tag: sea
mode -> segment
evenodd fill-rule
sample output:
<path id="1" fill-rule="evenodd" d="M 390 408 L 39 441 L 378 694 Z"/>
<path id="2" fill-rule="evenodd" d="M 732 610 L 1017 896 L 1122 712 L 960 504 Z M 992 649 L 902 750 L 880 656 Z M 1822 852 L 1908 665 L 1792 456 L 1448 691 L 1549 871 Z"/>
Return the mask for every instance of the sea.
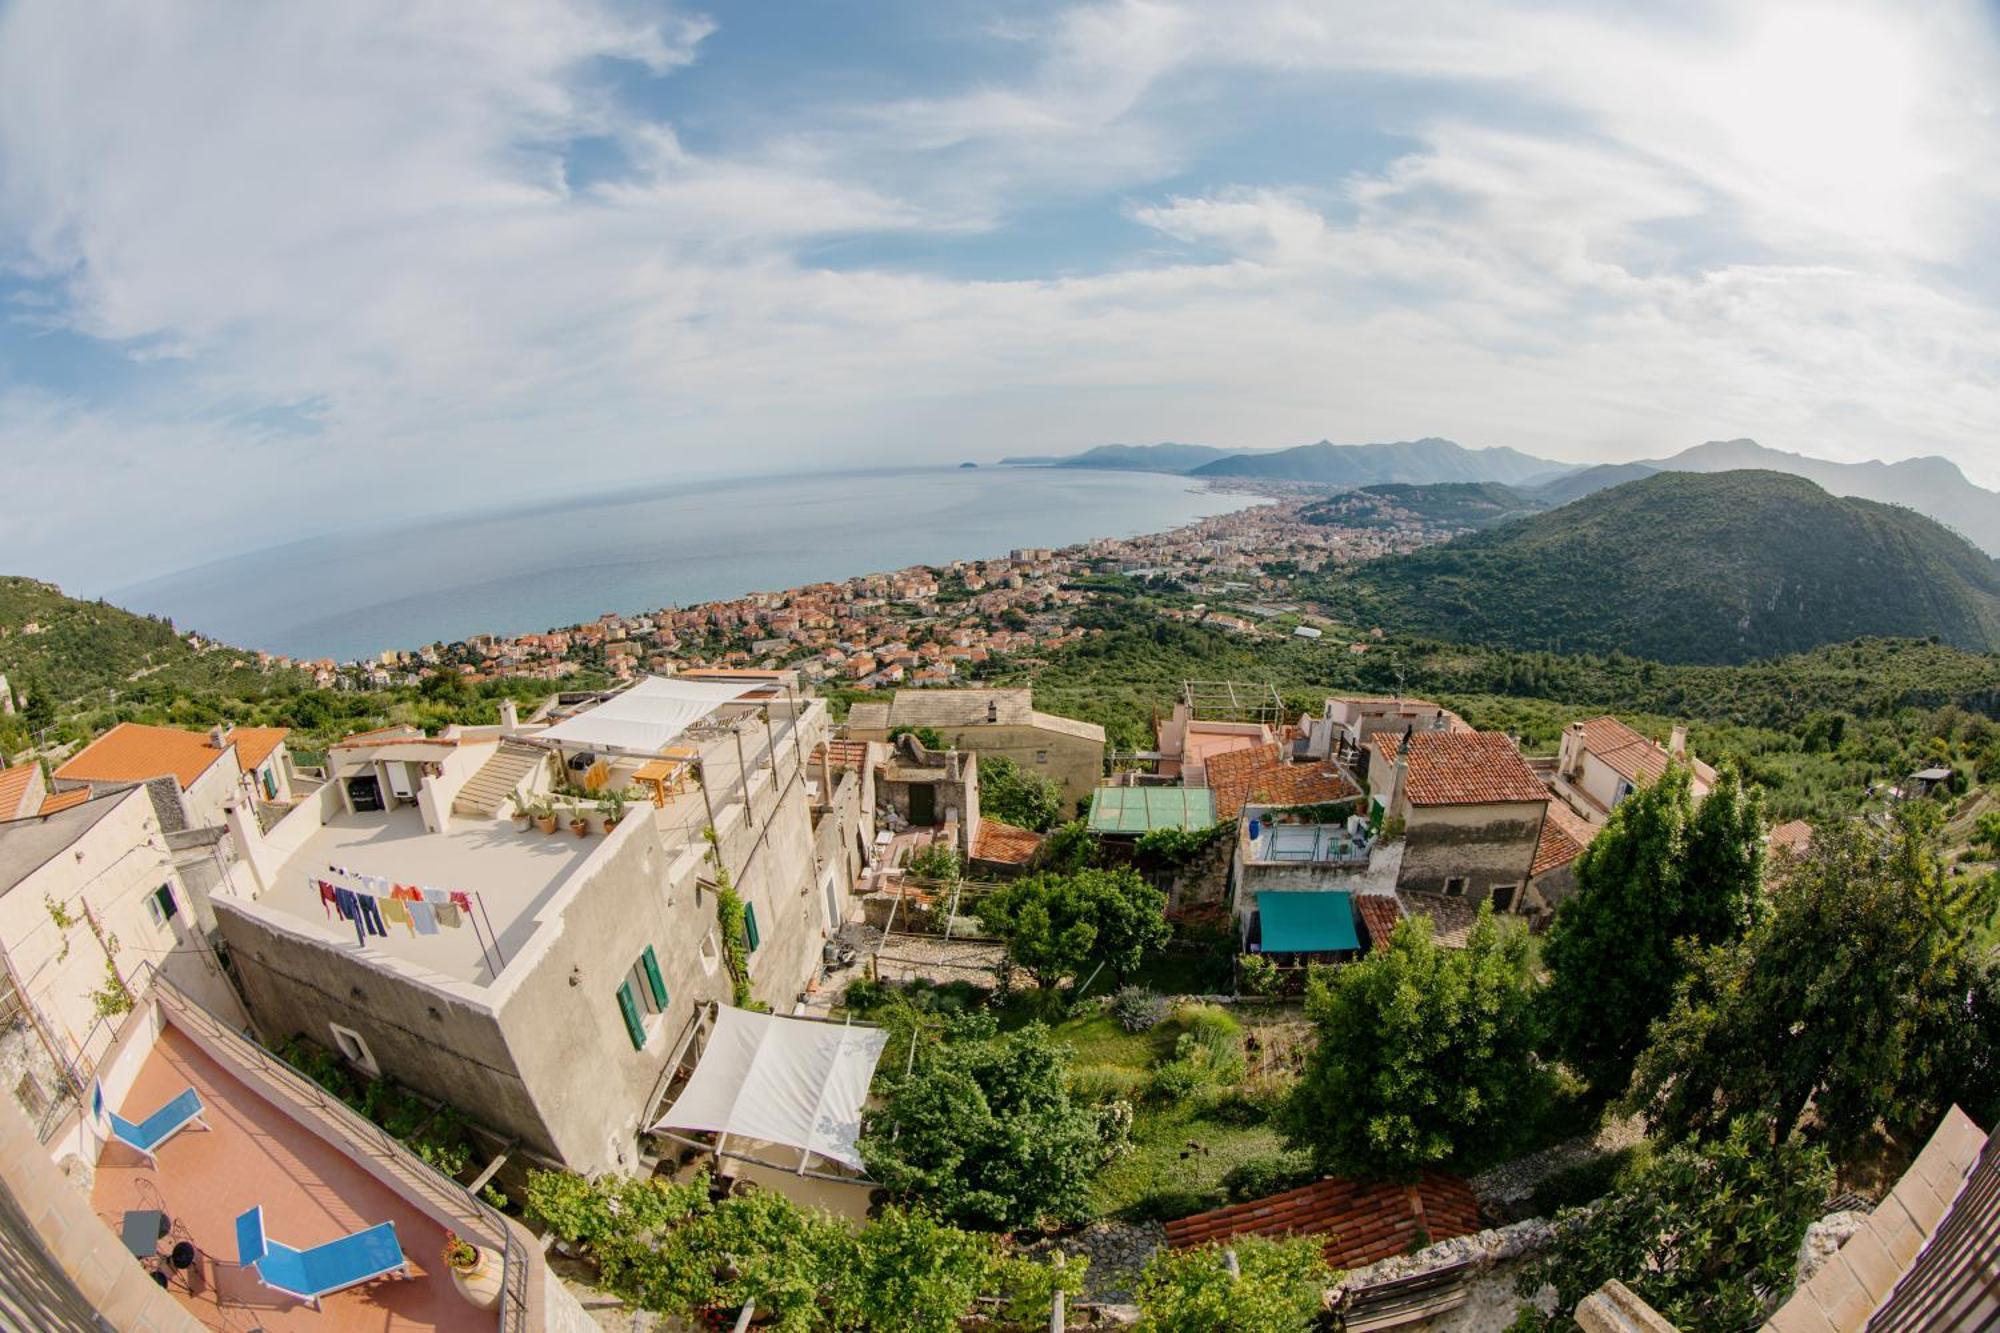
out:
<path id="1" fill-rule="evenodd" d="M 172 618 L 176 625 L 231 644 L 299 657 L 351 660 L 484 632 L 508 635 L 580 623 L 608 612 L 630 614 L 923 564 L 999 556 L 1018 547 L 1058 547 L 1094 538 L 1145 534 L 1260 503 L 1254 496 L 1206 491 L 1185 478 L 1156 474 L 1045 468 L 954 467 L 755 477 L 669 485 L 347 529 L 202 565 L 106 593 L 114 604 Z"/>

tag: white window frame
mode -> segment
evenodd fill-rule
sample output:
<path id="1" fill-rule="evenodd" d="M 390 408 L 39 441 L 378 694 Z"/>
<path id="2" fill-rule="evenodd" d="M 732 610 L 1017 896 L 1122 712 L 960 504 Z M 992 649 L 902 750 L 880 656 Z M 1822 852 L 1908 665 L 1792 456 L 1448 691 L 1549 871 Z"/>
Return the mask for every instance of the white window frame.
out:
<path id="1" fill-rule="evenodd" d="M 720 948 L 714 929 L 712 927 L 705 933 L 698 950 L 698 957 L 705 974 L 713 976 L 721 964 Z"/>
<path id="2" fill-rule="evenodd" d="M 356 1031 L 337 1023 L 328 1022 L 337 1048 L 344 1058 L 373 1077 L 381 1077 L 380 1068 L 364 1038 Z"/>

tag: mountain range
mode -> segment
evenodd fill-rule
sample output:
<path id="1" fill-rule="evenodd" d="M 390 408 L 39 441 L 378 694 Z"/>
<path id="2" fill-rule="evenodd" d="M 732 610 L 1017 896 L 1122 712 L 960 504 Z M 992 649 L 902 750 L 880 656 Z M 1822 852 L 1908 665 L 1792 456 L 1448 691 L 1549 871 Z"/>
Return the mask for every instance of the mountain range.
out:
<path id="1" fill-rule="evenodd" d="M 1832 495 L 1807 479 L 1765 469 L 1714 473 L 1661 472 L 1597 491 L 1566 505 L 1499 524 L 1408 555 L 1377 560 L 1357 569 L 1340 590 L 1363 614 L 1388 627 L 1459 641 L 1558 651 L 1621 652 L 1667 662 L 1735 663 L 1862 637 L 1931 637 L 1971 651 L 2000 652 L 2000 564 L 1957 534 L 1906 507 Z"/>
<path id="2" fill-rule="evenodd" d="M 1407 442 L 1337 445 L 1327 441 L 1268 451 L 1229 450 L 1194 444 L 1105 445 L 1066 457 L 1002 458 L 1002 464 L 1154 471 L 1212 479 L 1258 479 L 1348 487 L 1390 483 L 1496 482 L 1512 486 L 1542 504 L 1557 505 L 1657 472 L 1711 473 L 1752 469 L 1780 472 L 1809 479 L 1831 494 L 1906 506 L 1954 529 L 1991 554 L 2000 555 L 2000 493 L 1976 486 L 1948 459 L 1932 456 L 1889 462 L 1842 463 L 1769 448 L 1747 439 L 1707 442 L 1663 459 L 1585 467 L 1537 457 L 1509 448 L 1471 449 L 1449 440 L 1432 437 Z"/>

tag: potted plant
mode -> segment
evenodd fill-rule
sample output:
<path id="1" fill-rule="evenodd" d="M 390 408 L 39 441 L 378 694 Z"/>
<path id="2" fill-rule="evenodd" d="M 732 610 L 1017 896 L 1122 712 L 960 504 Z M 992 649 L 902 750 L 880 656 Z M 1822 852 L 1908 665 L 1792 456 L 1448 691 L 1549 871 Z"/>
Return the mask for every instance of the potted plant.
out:
<path id="1" fill-rule="evenodd" d="M 584 809 L 581 805 L 571 807 L 571 814 L 567 825 L 574 835 L 579 838 L 585 837 L 589 831 L 589 823 Z"/>
<path id="2" fill-rule="evenodd" d="M 556 832 L 557 818 L 553 805 L 544 799 L 533 807 L 533 816 L 535 824 L 544 835 L 552 835 Z"/>
<path id="3" fill-rule="evenodd" d="M 605 811 L 603 819 L 604 831 L 608 834 L 615 829 L 623 817 L 628 798 L 624 789 L 613 789 L 606 792 L 601 799 Z"/>
<path id="4" fill-rule="evenodd" d="M 477 1308 L 488 1310 L 496 1308 L 502 1288 L 501 1263 L 489 1252 L 448 1230 L 445 1239 L 442 1257 L 461 1296 Z"/>
<path id="5" fill-rule="evenodd" d="M 509 798 L 512 808 L 512 818 L 517 832 L 525 832 L 531 823 L 533 812 L 529 804 L 519 790 L 509 792 Z"/>

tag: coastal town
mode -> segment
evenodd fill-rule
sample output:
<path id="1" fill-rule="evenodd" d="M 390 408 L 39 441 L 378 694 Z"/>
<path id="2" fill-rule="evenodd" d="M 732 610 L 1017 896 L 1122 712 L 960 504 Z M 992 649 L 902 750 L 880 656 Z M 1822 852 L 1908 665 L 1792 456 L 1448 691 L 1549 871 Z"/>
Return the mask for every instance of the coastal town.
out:
<path id="1" fill-rule="evenodd" d="M 1326 523 L 1310 498 L 1283 497 L 1166 533 L 950 563 L 343 664 L 300 663 L 333 688 L 522 677 L 571 683 L 529 707 L 502 695 L 496 721 L 359 730 L 300 754 L 287 727 L 120 724 L 0 769 L 0 1064 L 13 1091 L 0 1182 L 48 1228 L 77 1236 L 126 1328 L 363 1326 L 582 1330 L 751 1322 L 790 1299 L 778 1279 L 703 1251 L 676 1256 L 620 1229 L 621 1208 L 776 1209 L 784 1227 L 829 1227 L 822 1265 L 917 1215 L 985 1255 L 933 1327 L 1158 1327 L 1147 1305 L 1175 1266 L 1289 1254 L 1300 1317 L 1345 1329 L 1498 1329 L 1523 1297 L 1540 1310 L 1564 1288 L 1536 1276 L 1564 1242 L 1550 1190 L 1630 1153 L 1641 1119 L 1612 1109 L 1565 1120 L 1514 1074 L 1487 1113 L 1444 1113 L 1438 1136 L 1490 1135 L 1495 1149 L 1398 1157 L 1321 1137 L 1318 1085 L 1391 1053 L 1388 1010 L 1368 1020 L 1384 1051 L 1365 1056 L 1324 1036 L 1329 988 L 1416 965 L 1440 977 L 1512 974 L 1511 1005 L 1548 981 L 1530 961 L 1568 905 L 1603 901 L 1606 866 L 1650 854 L 1653 821 L 1715 828 L 1746 901 L 1811 873 L 1819 828 L 1766 819 L 1738 776 L 1695 752 L 1681 723 L 1650 733 L 1604 713 L 1570 715 L 1551 754 L 1422 696 L 1329 693 L 1299 712 L 1266 683 L 1185 680 L 1139 750 L 1113 753 L 1102 726 L 1045 707 L 1032 687 L 977 685 L 982 663 L 1058 652 L 1091 631 L 1075 622 L 1109 576 L 1179 592 L 1160 613 L 1252 638 L 1335 636 L 1345 652 L 1371 643 L 1293 600 L 1296 577 L 1452 536 L 1435 522 Z M 1958 1264 L 1946 1238 L 1989 1217 L 2000 1156 L 1956 1109 L 1858 1220 L 1768 1313 L 1772 1333 L 1863 1326 L 1821 1312 L 1872 1308 Z M 928 1100 L 1027 1049 L 1059 1071 L 1002 1126 Z M 1442 994 L 1423 1024 L 1442 1086 L 1488 1058 L 1527 1068 L 1532 1025 L 1474 1040 Z M 1589 1330 L 1668 1328 L 1618 1280 L 1562 1297 Z M 1933 765 L 1896 788 L 1911 810 L 1951 801 L 1960 775 Z M 996 1326 L 963 1311 L 997 1287 L 1033 1315 Z M 1003 1017 L 1013 1035 L 941 1019 L 943 998 Z M 633 1278 L 637 1253 L 677 1274 L 674 1295 Z M 885 1328 L 888 1310 L 789 1325 Z M 1893 1263 L 1847 1258 L 1893 1243 Z M 1016 1145 L 965 1154 L 986 1133 Z"/>
<path id="2" fill-rule="evenodd" d="M 1165 608 L 1165 614 L 1246 635 L 1291 634 L 1314 639 L 1339 626 L 1287 602 L 1296 575 L 1408 551 L 1455 535 L 1460 529 L 1412 516 L 1392 526 L 1338 526 L 1302 517 L 1325 490 L 1272 485 L 1243 509 L 1156 534 L 1094 540 L 1063 548 L 1020 548 L 992 558 L 916 567 L 683 607 L 636 613 L 607 612 L 596 620 L 540 632 L 474 635 L 460 642 L 385 648 L 373 658 L 347 662 L 258 653 L 257 662 L 271 670 L 300 669 L 320 688 L 383 689 L 454 671 L 474 682 L 503 676 L 560 681 L 589 670 L 623 680 L 684 665 L 788 668 L 810 684 L 864 689 L 944 685 L 972 677 L 991 659 L 1033 657 L 1073 643 L 1089 632 L 1074 623 L 1077 611 L 1098 600 L 1089 580 L 1114 576 L 1191 593 L 1191 605 Z"/>

